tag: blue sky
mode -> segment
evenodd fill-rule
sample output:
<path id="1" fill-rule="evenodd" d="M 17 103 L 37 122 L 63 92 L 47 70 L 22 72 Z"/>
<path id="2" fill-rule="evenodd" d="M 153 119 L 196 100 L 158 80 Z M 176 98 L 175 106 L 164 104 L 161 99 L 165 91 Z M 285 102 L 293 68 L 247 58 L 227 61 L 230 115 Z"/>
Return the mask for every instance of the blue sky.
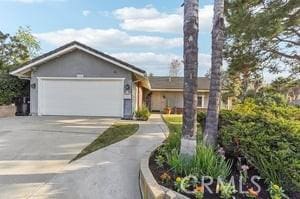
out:
<path id="1" fill-rule="evenodd" d="M 42 52 L 46 52 L 70 41 L 77 40 L 90 46 L 124 60 L 157 75 L 168 75 L 168 67 L 172 59 L 182 59 L 182 14 L 183 10 L 180 6 L 183 0 L 101 0 L 0 0 L 0 19 L 3 21 L 0 24 L 0 31 L 13 34 L 17 30 L 19 26 L 30 26 L 34 35 L 41 41 Z M 201 0 L 200 7 L 199 59 L 199 75 L 204 75 L 207 71 L 210 65 L 210 39 L 211 23 L 213 12 L 212 0 Z"/>

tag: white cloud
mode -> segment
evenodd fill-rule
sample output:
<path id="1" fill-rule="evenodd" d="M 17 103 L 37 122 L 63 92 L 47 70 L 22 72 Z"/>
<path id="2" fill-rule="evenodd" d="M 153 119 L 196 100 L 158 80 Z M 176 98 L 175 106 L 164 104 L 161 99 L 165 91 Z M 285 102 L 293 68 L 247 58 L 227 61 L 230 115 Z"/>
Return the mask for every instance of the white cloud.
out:
<path id="1" fill-rule="evenodd" d="M 172 59 L 180 59 L 180 57 L 178 55 L 174 54 L 160 54 L 151 52 L 147 52 L 133 53 L 123 52 L 125 53 L 115 53 L 111 55 L 121 59 L 137 65 L 146 65 L 156 67 L 160 67 L 169 65 Z"/>
<path id="2" fill-rule="evenodd" d="M 83 10 L 82 13 L 83 16 L 87 16 L 92 13 L 91 12 L 90 10 Z"/>
<path id="3" fill-rule="evenodd" d="M 10 1 L 14 2 L 23 3 L 31 4 L 29 3 L 36 3 L 51 2 L 62 2 L 66 0 L 10 0 Z M 8 1 L 9 1 L 9 0 L 5 0 Z"/>
<path id="4" fill-rule="evenodd" d="M 151 6 L 147 6 L 143 8 L 126 7 L 118 9 L 113 12 L 114 16 L 121 21 L 120 27 L 126 30 L 136 31 L 157 32 L 170 32 L 181 33 L 183 28 L 183 9 L 181 8 L 176 11 L 172 13 L 160 12 L 155 8 Z M 199 9 L 199 28 L 200 32 L 210 32 L 212 26 L 213 10 L 213 5 L 205 5 L 204 7 Z"/>
<path id="5" fill-rule="evenodd" d="M 126 52 L 122 53 L 115 53 L 111 55 L 113 56 L 144 69 L 148 74 L 151 73 L 155 75 L 168 75 L 169 68 L 168 68 L 170 63 L 172 59 L 181 59 L 178 55 L 174 54 L 161 54 L 150 52 L 133 53 L 129 52 Z"/>
<path id="6" fill-rule="evenodd" d="M 211 66 L 211 55 L 202 53 L 199 53 L 198 56 L 198 61 L 199 69 L 203 68 L 205 69 L 209 69 Z"/>
<path id="7" fill-rule="evenodd" d="M 143 19 L 148 19 L 160 17 L 162 15 L 160 12 L 150 5 L 145 6 L 147 7 L 141 8 L 130 7 L 126 7 L 119 9 L 115 10 L 114 13 L 117 18 L 121 20 L 126 19 L 138 19 L 136 18 Z"/>
<path id="8" fill-rule="evenodd" d="M 163 48 L 173 48 L 182 46 L 182 38 L 167 38 L 156 36 L 152 36 L 138 35 L 133 36 L 123 31 L 116 29 L 101 29 L 85 28 L 83 29 L 66 29 L 50 32 L 42 33 L 38 33 L 34 34 L 37 38 L 41 40 L 57 46 L 62 45 L 68 42 L 76 40 L 90 46 L 101 49 L 107 49 L 105 48 L 114 49 L 118 49 L 128 47 L 143 47 L 160 49 Z"/>
<path id="9" fill-rule="evenodd" d="M 182 56 L 180 56 L 176 54 L 162 54 L 150 52 L 133 53 L 131 52 L 125 52 L 121 53 L 114 53 L 111 55 L 120 59 L 128 62 L 144 69 L 149 73 L 153 73 L 155 75 L 168 75 L 169 70 L 169 66 L 171 62 L 172 59 L 177 59 L 182 60 Z M 210 67 L 211 58 L 210 55 L 200 53 L 199 56 L 199 76 L 204 76 Z"/>
<path id="10" fill-rule="evenodd" d="M 178 59 L 182 60 L 182 54 L 167 53 L 163 53 L 162 49 L 174 48 L 182 46 L 182 38 L 166 38 L 155 36 L 148 36 L 142 35 L 132 36 L 125 32 L 117 29 L 98 29 L 86 28 L 84 29 L 65 29 L 52 32 L 42 33 L 35 33 L 34 36 L 41 40 L 56 46 L 60 46 L 68 42 L 76 40 L 99 50 L 107 52 L 112 55 L 144 69 L 149 73 L 152 73 L 156 75 L 168 75 L 169 65 L 172 59 Z M 207 72 L 210 67 L 210 55 L 199 53 L 199 75 L 203 76 Z M 132 51 L 133 48 L 136 51 L 141 49 L 141 52 L 125 52 L 128 51 Z M 147 48 L 147 52 L 142 52 L 146 48 Z M 109 53 L 116 51 L 121 53 Z M 124 49 L 121 52 L 120 49 Z"/>
<path id="11" fill-rule="evenodd" d="M 213 5 L 205 5 L 204 7 L 199 9 L 199 31 L 202 32 L 211 32 L 212 28 L 213 12 Z"/>

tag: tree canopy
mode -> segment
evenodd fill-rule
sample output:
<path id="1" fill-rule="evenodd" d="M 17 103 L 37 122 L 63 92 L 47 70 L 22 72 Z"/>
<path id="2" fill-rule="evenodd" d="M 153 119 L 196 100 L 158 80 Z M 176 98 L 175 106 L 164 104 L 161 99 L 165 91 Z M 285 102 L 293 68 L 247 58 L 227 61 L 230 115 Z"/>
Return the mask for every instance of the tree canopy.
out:
<path id="1" fill-rule="evenodd" d="M 31 33 L 30 28 L 26 27 L 27 28 L 20 27 L 15 35 L 11 35 L 0 31 L 0 104 L 7 104 L 12 103 L 14 98 L 20 96 L 28 95 L 28 82 L 9 75 L 9 72 L 17 68 L 22 64 L 37 55 L 39 50 L 40 50 L 39 43 Z"/>
<path id="2" fill-rule="evenodd" d="M 230 77 L 234 82 L 235 86 L 239 92 L 237 95 L 244 96 L 250 86 L 258 87 L 256 86 L 262 82 L 262 71 L 267 70 L 272 73 L 278 73 L 284 70 L 288 70 L 293 77 L 300 74 L 300 57 L 299 53 L 300 37 L 300 1 L 296 0 L 243 0 L 226 0 L 225 6 L 226 24 L 226 35 L 225 56 L 229 65 L 228 68 L 228 73 Z"/>
<path id="3" fill-rule="evenodd" d="M 31 31 L 29 27 L 24 28 L 20 27 L 14 36 L 6 33 L 3 33 L 0 29 L 0 74 L 8 74 L 10 70 L 12 70 L 16 68 L 21 64 L 38 55 L 38 53 L 40 49 L 39 43 L 36 39 L 31 33 Z"/>

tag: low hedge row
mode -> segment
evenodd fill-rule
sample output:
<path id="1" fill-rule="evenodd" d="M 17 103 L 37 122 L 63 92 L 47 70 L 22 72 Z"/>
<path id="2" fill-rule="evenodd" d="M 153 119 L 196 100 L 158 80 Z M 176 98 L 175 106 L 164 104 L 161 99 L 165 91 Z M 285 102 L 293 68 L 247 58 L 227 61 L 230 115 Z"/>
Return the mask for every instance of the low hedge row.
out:
<path id="1" fill-rule="evenodd" d="M 243 156 L 255 166 L 259 171 L 263 178 L 270 182 L 279 184 L 287 189 L 296 190 L 300 190 L 300 130 L 299 122 L 283 120 L 271 120 L 259 115 L 254 116 L 242 116 L 237 120 L 233 120 L 228 124 L 222 125 L 220 129 L 220 144 L 224 147 L 226 151 L 237 156 Z"/>
<path id="2" fill-rule="evenodd" d="M 282 186 L 287 190 L 300 190 L 300 122 L 299 117 L 300 113 L 300 109 L 295 107 L 284 105 L 264 104 L 262 105 L 250 99 L 237 106 L 231 111 L 225 110 L 220 112 L 219 133 L 219 144 L 224 147 L 226 152 L 234 156 L 244 156 L 254 166 L 258 169 L 262 177 L 269 182 L 277 183 Z M 205 113 L 198 113 L 198 121 L 201 125 L 205 123 Z"/>

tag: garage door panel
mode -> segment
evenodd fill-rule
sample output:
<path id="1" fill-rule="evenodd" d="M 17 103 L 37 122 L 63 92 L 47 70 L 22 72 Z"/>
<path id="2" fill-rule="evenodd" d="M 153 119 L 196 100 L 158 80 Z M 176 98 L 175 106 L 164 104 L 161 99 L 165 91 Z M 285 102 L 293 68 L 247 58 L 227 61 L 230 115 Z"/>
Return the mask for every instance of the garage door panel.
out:
<path id="1" fill-rule="evenodd" d="M 52 79 L 50 80 L 41 80 L 42 87 L 40 100 L 41 114 L 46 115 L 70 115 L 93 116 L 111 116 L 122 117 L 122 112 L 123 102 L 122 97 L 123 85 L 123 81 L 117 80 L 62 80 Z"/>

